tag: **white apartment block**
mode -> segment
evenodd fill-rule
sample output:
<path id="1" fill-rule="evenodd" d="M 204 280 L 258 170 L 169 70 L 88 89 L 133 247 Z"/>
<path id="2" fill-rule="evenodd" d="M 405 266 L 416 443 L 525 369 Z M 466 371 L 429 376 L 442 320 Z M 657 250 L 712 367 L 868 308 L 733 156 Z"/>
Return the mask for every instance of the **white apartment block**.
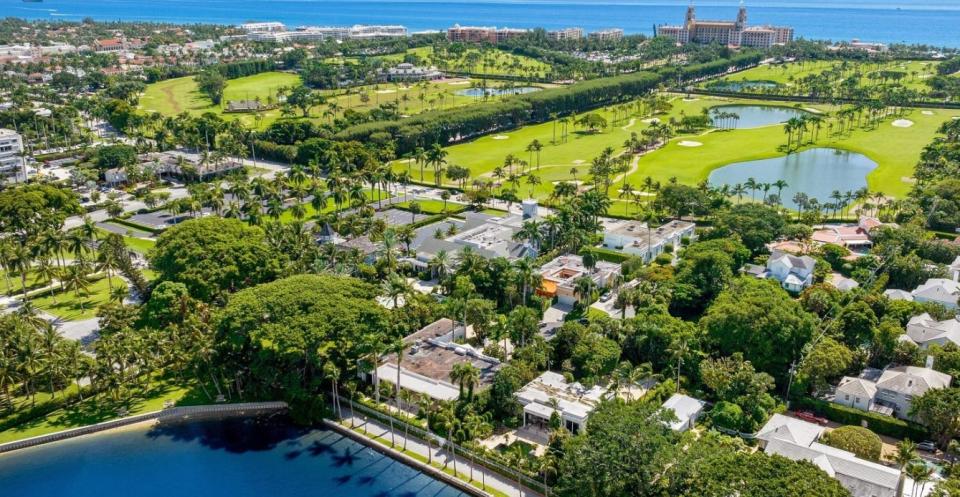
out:
<path id="1" fill-rule="evenodd" d="M 13 130 L 5 129 L 0 129 L 0 181 L 7 182 L 21 182 L 26 180 L 26 169 L 24 159 L 22 155 L 23 148 L 23 144 L 21 136 Z"/>

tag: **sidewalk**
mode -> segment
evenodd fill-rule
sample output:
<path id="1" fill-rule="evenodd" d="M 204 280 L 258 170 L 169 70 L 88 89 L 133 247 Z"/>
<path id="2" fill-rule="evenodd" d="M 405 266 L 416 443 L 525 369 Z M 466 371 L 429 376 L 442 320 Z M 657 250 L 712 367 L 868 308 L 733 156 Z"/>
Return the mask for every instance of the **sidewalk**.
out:
<path id="1" fill-rule="evenodd" d="M 461 457 L 458 452 L 456 459 L 457 473 L 463 481 L 481 482 L 481 490 L 485 484 L 488 489 L 493 489 L 510 497 L 532 497 L 540 495 L 526 488 L 518 489 L 516 482 L 479 465 L 473 466 L 468 459 Z M 351 414 L 348 409 L 344 408 L 344 418 L 340 421 L 341 425 L 349 429 L 351 421 L 355 424 L 355 430 L 363 434 L 365 428 L 367 437 L 377 437 L 390 448 L 391 434 L 389 427 L 374 420 L 364 419 L 360 416 Z M 449 451 L 439 449 L 435 444 L 429 448 L 426 443 L 411 435 L 406 442 L 406 450 L 426 459 L 431 452 L 434 463 L 448 464 L 447 469 L 453 471 L 454 459 Z M 395 431 L 396 443 L 396 450 L 402 450 L 404 446 L 404 431 L 398 427 Z"/>

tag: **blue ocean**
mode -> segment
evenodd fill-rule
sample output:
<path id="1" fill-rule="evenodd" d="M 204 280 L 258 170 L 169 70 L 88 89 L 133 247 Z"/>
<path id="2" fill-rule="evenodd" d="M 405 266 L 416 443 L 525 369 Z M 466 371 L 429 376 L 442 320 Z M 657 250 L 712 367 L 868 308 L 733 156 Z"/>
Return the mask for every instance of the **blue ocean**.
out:
<path id="1" fill-rule="evenodd" d="M 0 15 L 34 19 L 55 19 L 78 20 L 88 17 L 98 20 L 134 20 L 197 23 L 237 24 L 247 21 L 281 21 L 292 27 L 306 25 L 400 24 L 414 31 L 443 29 L 453 24 L 494 26 L 555 28 L 577 26 L 589 30 L 618 27 L 630 33 L 652 33 L 654 24 L 681 23 L 688 0 L 303 0 L 45 0 L 41 3 L 30 3 L 19 0 L 1 0 Z M 854 38 L 870 41 L 920 43 L 937 46 L 960 47 L 960 2 L 953 0 L 756 0 L 747 2 L 752 24 L 784 24 L 794 26 L 798 37 L 813 39 L 848 40 Z M 735 17 L 738 0 L 695 0 L 699 19 L 730 19 Z"/>

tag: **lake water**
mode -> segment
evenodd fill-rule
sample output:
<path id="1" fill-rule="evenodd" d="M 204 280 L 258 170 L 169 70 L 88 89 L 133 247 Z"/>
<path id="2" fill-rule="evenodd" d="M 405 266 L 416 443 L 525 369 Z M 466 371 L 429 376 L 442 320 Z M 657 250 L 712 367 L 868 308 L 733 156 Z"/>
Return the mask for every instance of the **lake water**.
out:
<path id="1" fill-rule="evenodd" d="M 484 96 L 484 92 L 488 96 L 514 95 L 531 93 L 542 90 L 541 88 L 535 87 L 518 87 L 514 88 L 488 88 L 485 90 L 482 88 L 471 88 L 458 91 L 455 93 L 461 96 L 476 97 L 478 98 Z"/>
<path id="2" fill-rule="evenodd" d="M 717 116 L 713 119 L 716 126 L 729 129 L 736 128 L 741 129 L 758 127 L 782 123 L 794 118 L 809 114 L 805 111 L 788 107 L 749 105 L 725 105 L 711 108 L 711 116 L 716 111 L 736 114 L 740 119 L 721 120 Z"/>
<path id="3" fill-rule="evenodd" d="M 279 420 L 228 419 L 108 432 L 0 455 L 0 495 L 12 497 L 191 497 L 259 497 L 277 495 L 290 497 L 459 497 L 466 494 L 331 431 L 301 429 Z"/>
<path id="4" fill-rule="evenodd" d="M 26 3 L 19 0 L 2 0 L 0 4 L 0 15 L 34 19 L 60 19 L 78 21 L 85 17 L 101 20 L 139 20 L 165 22 L 238 24 L 250 20 L 283 22 L 291 26 L 311 25 L 403 24 L 413 31 L 445 29 L 455 23 L 467 25 L 558 28 L 578 26 L 590 31 L 618 26 L 629 33 L 652 34 L 654 24 L 681 23 L 689 0 L 45 0 L 41 3 Z M 957 28 L 960 23 L 960 2 L 953 0 L 753 0 L 748 3 L 751 24 L 791 24 L 796 30 L 796 36 L 811 39 L 848 40 L 852 38 L 885 42 L 923 43 L 938 46 L 960 46 Z M 734 19 L 739 0 L 697 0 L 697 17 L 701 19 Z"/>
<path id="5" fill-rule="evenodd" d="M 821 204 L 831 202 L 830 195 L 834 190 L 847 191 L 855 191 L 866 186 L 866 177 L 878 164 L 861 154 L 826 148 L 815 148 L 783 157 L 730 164 L 715 170 L 709 176 L 710 184 L 716 186 L 742 184 L 752 177 L 759 183 L 773 183 L 781 178 L 790 185 L 782 191 L 783 205 L 795 209 L 799 208 L 792 200 L 796 192 L 803 192 L 811 199 L 817 198 Z M 764 194 L 758 190 L 756 194 L 758 199 Z M 773 189 L 768 194 L 775 194 L 777 190 Z M 750 198 L 749 191 L 744 198 Z"/>

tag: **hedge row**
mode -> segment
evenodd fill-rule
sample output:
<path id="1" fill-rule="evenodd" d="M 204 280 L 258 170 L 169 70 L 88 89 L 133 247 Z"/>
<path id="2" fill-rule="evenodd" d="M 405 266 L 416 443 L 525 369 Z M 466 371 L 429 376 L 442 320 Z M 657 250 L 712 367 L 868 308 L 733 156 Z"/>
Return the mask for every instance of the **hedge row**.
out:
<path id="1" fill-rule="evenodd" d="M 862 426 L 865 421 L 866 427 L 878 434 L 900 439 L 909 439 L 915 441 L 923 441 L 929 438 L 928 430 L 921 425 L 878 413 L 862 411 L 857 409 L 822 400 L 806 397 L 792 400 L 792 408 L 799 410 L 809 410 L 832 421 L 846 425 Z"/>
<path id="2" fill-rule="evenodd" d="M 605 248 L 595 248 L 594 251 L 599 259 L 603 261 L 619 264 L 621 264 L 632 257 L 630 254 L 623 253 L 623 252 Z"/>
<path id="3" fill-rule="evenodd" d="M 684 67 L 670 67 L 651 72 L 645 71 L 584 81 L 568 86 L 521 95 L 483 105 L 426 112 L 406 119 L 365 123 L 344 129 L 335 135 L 336 140 L 368 142 L 373 136 L 376 140 L 396 140 L 396 152 L 401 155 L 435 143 L 446 144 L 501 130 L 513 129 L 527 124 L 545 122 L 557 115 L 567 115 L 584 112 L 614 103 L 646 95 L 663 83 L 672 84 L 682 80 L 695 79 L 726 72 L 732 68 L 740 68 L 756 64 L 762 56 L 758 53 L 748 53 L 732 58 Z"/>

